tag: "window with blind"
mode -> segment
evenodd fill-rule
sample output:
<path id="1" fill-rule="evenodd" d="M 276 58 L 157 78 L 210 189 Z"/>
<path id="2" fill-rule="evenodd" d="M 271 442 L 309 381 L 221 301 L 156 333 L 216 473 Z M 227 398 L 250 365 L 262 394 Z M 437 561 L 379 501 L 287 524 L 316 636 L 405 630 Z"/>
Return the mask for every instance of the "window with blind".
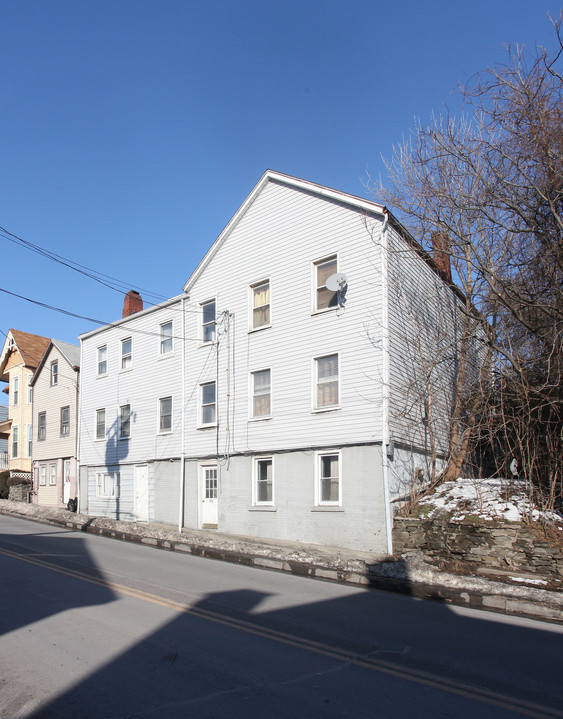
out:
<path id="1" fill-rule="evenodd" d="M 341 459 L 339 451 L 332 453 L 321 453 L 317 455 L 317 476 L 316 499 L 318 505 L 341 505 Z"/>
<path id="2" fill-rule="evenodd" d="M 251 416 L 254 418 L 262 418 L 271 416 L 271 369 L 267 369 L 251 373 L 252 387 L 252 401 Z"/>
<path id="3" fill-rule="evenodd" d="M 250 286 L 251 296 L 251 317 L 250 326 L 253 330 L 271 326 L 270 299 L 270 280 L 265 280 Z"/>
<path id="4" fill-rule="evenodd" d="M 337 256 L 334 255 L 313 263 L 315 291 L 314 300 L 314 311 L 320 311 L 336 309 L 338 305 L 338 301 L 337 292 L 329 290 L 326 286 L 327 279 L 338 271 L 338 265 Z"/>
<path id="5" fill-rule="evenodd" d="M 318 410 L 328 409 L 336 407 L 340 405 L 339 388 L 339 354 L 333 354 L 326 356 L 315 358 L 314 362 L 315 372 L 315 389 L 314 408 Z"/>

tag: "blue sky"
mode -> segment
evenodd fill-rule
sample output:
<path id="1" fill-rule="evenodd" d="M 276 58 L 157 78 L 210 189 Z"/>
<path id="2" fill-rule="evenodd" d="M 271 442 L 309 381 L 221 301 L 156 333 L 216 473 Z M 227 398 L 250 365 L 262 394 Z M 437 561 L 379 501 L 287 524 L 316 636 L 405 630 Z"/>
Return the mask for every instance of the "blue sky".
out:
<path id="1" fill-rule="evenodd" d="M 505 43 L 554 46 L 554 34 L 547 16 L 558 17 L 560 5 L 549 0 L 389 1 L 368 0 L 0 0 L 0 160 L 0 225 L 23 239 L 121 280 L 150 300 L 175 295 L 267 167 L 358 195 L 369 196 L 363 184 L 368 172 L 378 175 L 382 160 L 420 118 L 424 122 L 447 101 L 455 108 L 455 87 L 479 70 L 505 59 Z M 120 317 L 124 296 L 0 237 L 3 289 L 85 316 L 110 322 Z M 71 342 L 96 325 L 0 293 L 0 331 L 14 328 Z"/>

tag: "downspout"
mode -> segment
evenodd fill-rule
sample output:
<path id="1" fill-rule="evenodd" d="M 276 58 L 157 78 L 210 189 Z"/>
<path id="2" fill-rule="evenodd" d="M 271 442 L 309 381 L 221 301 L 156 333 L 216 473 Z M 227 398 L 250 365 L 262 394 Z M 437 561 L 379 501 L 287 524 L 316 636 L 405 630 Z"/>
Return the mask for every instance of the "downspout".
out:
<path id="1" fill-rule="evenodd" d="M 392 520 L 390 504 L 389 479 L 390 468 L 389 461 L 390 432 L 389 427 L 389 383 L 390 379 L 389 360 L 389 315 L 388 278 L 388 227 L 389 217 L 388 212 L 385 207 L 381 241 L 381 266 L 382 288 L 382 330 L 383 368 L 382 406 L 383 410 L 382 445 L 382 463 L 386 529 L 387 553 L 391 556 L 393 552 L 392 533 Z"/>
<path id="2" fill-rule="evenodd" d="M 76 456 L 77 489 L 77 511 L 78 513 L 82 512 L 81 501 L 81 482 L 80 463 L 81 441 L 81 424 L 80 419 L 82 415 L 82 393 L 80 390 L 80 376 L 77 374 L 77 411 L 77 433 Z M 80 343 L 80 367 L 83 367 L 83 342 L 81 338 Z"/>
<path id="3" fill-rule="evenodd" d="M 180 483 L 179 502 L 178 531 L 181 532 L 183 526 L 184 514 L 185 482 L 184 472 L 185 474 L 185 370 L 186 348 L 185 325 L 185 301 L 186 297 L 184 296 L 181 301 L 182 335 L 181 372 L 181 442 L 180 465 Z"/>

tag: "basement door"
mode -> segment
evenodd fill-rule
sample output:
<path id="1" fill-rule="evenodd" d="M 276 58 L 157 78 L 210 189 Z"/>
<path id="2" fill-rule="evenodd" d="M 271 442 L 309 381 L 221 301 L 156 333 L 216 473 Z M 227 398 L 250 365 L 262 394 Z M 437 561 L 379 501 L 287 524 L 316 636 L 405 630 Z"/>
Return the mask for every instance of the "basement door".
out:
<path id="1" fill-rule="evenodd" d="M 149 502 L 148 479 L 148 465 L 136 465 L 134 468 L 134 513 L 136 521 L 148 522 L 149 518 Z"/>
<path id="2" fill-rule="evenodd" d="M 70 460 L 64 460 L 63 467 L 63 502 L 66 506 L 71 497 L 70 495 L 71 479 L 71 464 Z"/>
<path id="3" fill-rule="evenodd" d="M 214 528 L 218 528 L 218 474 L 217 465 L 205 465 L 201 467 L 201 508 L 200 523 L 202 527 Z"/>

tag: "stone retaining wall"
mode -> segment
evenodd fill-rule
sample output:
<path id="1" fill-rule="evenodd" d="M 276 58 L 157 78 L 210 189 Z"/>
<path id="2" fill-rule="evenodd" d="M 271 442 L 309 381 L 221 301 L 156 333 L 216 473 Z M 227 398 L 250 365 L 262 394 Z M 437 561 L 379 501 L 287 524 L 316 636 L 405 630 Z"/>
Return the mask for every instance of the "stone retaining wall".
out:
<path id="1" fill-rule="evenodd" d="M 394 551 L 399 554 L 416 549 L 433 558 L 445 561 L 466 563 L 486 569 L 526 573 L 556 580 L 563 579 L 563 549 L 541 539 L 524 524 L 493 522 L 451 522 L 448 518 L 424 519 L 405 517 L 395 517 L 393 535 Z"/>

